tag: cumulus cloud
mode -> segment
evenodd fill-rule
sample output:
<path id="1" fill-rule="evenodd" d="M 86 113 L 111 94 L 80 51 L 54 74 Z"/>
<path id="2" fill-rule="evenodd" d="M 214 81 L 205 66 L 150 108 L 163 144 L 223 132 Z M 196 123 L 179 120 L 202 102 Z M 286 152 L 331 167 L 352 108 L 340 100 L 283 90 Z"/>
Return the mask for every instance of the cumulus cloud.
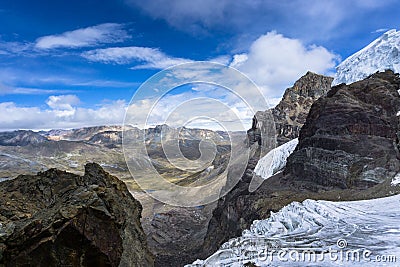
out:
<path id="1" fill-rule="evenodd" d="M 175 88 L 166 94 L 161 94 L 157 97 L 149 98 L 133 102 L 129 107 L 127 115 L 127 122 L 142 128 L 165 123 L 171 126 L 176 127 L 188 126 L 199 128 L 206 128 L 216 130 L 238 130 L 243 131 L 248 129 L 251 125 L 251 120 L 254 114 L 253 103 L 248 103 L 249 98 L 244 99 L 240 92 L 231 90 L 227 88 L 213 84 L 199 83 L 194 83 Z M 267 108 L 264 104 L 261 108 Z M 250 86 L 245 86 L 248 90 Z"/>
<path id="2" fill-rule="evenodd" d="M 49 97 L 46 102 L 46 103 L 50 108 L 58 110 L 73 110 L 73 106 L 79 104 L 80 102 L 79 98 L 75 95 L 60 95 L 58 96 L 49 96 Z"/>
<path id="3" fill-rule="evenodd" d="M 207 90 L 202 90 L 198 91 L 192 91 L 171 95 L 166 95 L 153 106 L 153 102 L 149 99 L 140 100 L 133 103 L 129 106 L 129 113 L 133 122 L 142 122 L 147 120 L 147 124 L 132 124 L 139 127 L 151 127 L 159 124 L 166 123 L 171 126 L 176 127 L 185 126 L 218 130 L 224 129 L 223 126 L 230 130 L 245 130 L 250 127 L 252 114 L 246 106 L 237 99 L 213 99 L 207 96 Z M 95 108 L 85 108 L 76 106 L 71 103 L 78 103 L 74 97 L 58 97 L 50 97 L 46 102 L 49 108 L 31 107 L 20 106 L 13 102 L 6 102 L 0 103 L 0 131 L 20 129 L 30 129 L 34 130 L 63 128 L 63 129 L 102 125 L 122 125 L 128 106 L 125 100 L 119 100 L 99 105 Z M 69 102 L 62 103 L 60 99 L 66 99 L 71 98 Z M 218 95 L 227 94 L 219 91 Z M 147 111 L 151 109 L 150 113 Z"/>
<path id="4" fill-rule="evenodd" d="M 181 58 L 177 58 L 169 56 L 164 53 L 158 49 L 154 48 L 130 46 L 132 47 L 118 47 L 99 49 L 92 50 L 82 53 L 83 57 L 91 61 L 106 63 L 123 64 L 128 64 L 134 62 L 139 63 L 132 69 L 160 69 L 172 66 L 181 63 L 190 62 L 191 60 Z"/>
<path id="5" fill-rule="evenodd" d="M 314 45 L 308 46 L 304 45 L 300 40 L 288 38 L 275 32 L 270 32 L 262 36 L 252 43 L 247 53 L 234 55 L 231 65 L 249 76 L 261 88 L 268 98 L 279 97 L 287 87 L 291 86 L 294 82 L 308 71 L 312 71 L 321 74 L 330 74 L 330 72 L 337 64 L 338 56 L 323 47 Z"/>
<path id="6" fill-rule="evenodd" d="M 115 23 L 106 23 L 98 25 L 65 32 L 61 34 L 55 35 L 50 35 L 41 37 L 36 40 L 35 47 L 39 49 L 50 49 L 66 47 L 67 48 L 75 48 L 95 46 L 100 44 L 115 43 L 121 42 L 129 38 L 128 33 L 124 29 L 124 25 Z"/>
<path id="7" fill-rule="evenodd" d="M 69 128 L 75 128 L 99 125 L 111 125 L 122 124 L 127 105 L 127 104 L 123 99 L 100 105 L 96 108 L 69 107 L 68 105 L 64 106 L 56 100 L 55 101 L 48 99 L 48 100 L 54 108 L 43 109 L 38 107 L 26 107 L 20 106 L 13 102 L 6 102 L 0 103 L 0 112 L 3 116 L 0 116 L 0 130 L 4 131 L 8 130 L 23 129 L 29 129 L 38 130 L 42 129 Z"/>

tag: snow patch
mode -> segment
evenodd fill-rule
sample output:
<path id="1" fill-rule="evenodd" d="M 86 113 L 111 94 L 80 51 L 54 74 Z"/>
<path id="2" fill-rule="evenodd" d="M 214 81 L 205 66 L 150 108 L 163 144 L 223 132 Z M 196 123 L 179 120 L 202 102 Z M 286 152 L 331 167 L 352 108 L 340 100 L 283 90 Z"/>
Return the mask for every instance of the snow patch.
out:
<path id="1" fill-rule="evenodd" d="M 289 156 L 295 149 L 298 143 L 298 137 L 272 150 L 259 160 L 255 168 L 254 172 L 258 175 L 262 177 L 263 179 L 267 179 L 283 170 L 286 165 L 287 159 Z"/>
<path id="2" fill-rule="evenodd" d="M 391 182 L 391 186 L 395 186 L 400 184 L 400 173 L 397 173 L 394 178 L 393 178 Z"/>

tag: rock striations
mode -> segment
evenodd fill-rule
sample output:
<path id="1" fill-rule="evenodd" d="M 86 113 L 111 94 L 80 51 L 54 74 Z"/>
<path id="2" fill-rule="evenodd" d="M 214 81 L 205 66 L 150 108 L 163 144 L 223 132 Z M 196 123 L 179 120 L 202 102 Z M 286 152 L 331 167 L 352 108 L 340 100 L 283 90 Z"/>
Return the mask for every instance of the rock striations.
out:
<path id="1" fill-rule="evenodd" d="M 99 165 L 93 163 L 85 165 L 85 174 L 80 176 L 54 169 L 39 173 L 35 176 L 23 175 L 11 180 L 0 183 L 0 265 L 9 266 L 153 266 L 153 257 L 147 248 L 146 239 L 140 223 L 142 207 L 140 203 L 132 197 L 123 182 L 105 172 Z"/>
<path id="2" fill-rule="evenodd" d="M 294 152 L 288 159 L 286 171 L 266 179 L 257 190 L 251 193 L 248 190 L 251 178 L 251 170 L 257 162 L 249 162 L 248 170 L 232 191 L 219 201 L 208 226 L 208 231 L 199 258 L 205 258 L 214 252 L 222 243 L 235 236 L 240 236 L 243 230 L 248 229 L 254 220 L 264 219 L 293 201 L 302 201 L 306 199 L 345 200 L 371 199 L 400 193 L 400 187 L 393 185 L 400 173 L 400 159 L 399 146 L 400 124 L 398 115 L 400 110 L 400 78 L 391 71 L 375 74 L 364 80 L 350 85 L 338 85 L 314 103 L 303 127 L 300 132 L 299 144 Z"/>
<path id="3" fill-rule="evenodd" d="M 400 97 L 398 91 L 400 87 L 400 78 L 390 70 L 382 73 L 377 73 L 363 80 L 347 86 L 343 84 L 335 87 L 329 92 L 327 96 L 316 101 L 312 107 L 306 122 L 300 132 L 299 143 L 295 151 L 288 159 L 285 172 L 293 180 L 298 181 L 299 185 L 347 188 L 365 188 L 381 183 L 390 177 L 394 177 L 400 169 L 399 154 L 399 122 L 398 112 L 400 108 Z"/>

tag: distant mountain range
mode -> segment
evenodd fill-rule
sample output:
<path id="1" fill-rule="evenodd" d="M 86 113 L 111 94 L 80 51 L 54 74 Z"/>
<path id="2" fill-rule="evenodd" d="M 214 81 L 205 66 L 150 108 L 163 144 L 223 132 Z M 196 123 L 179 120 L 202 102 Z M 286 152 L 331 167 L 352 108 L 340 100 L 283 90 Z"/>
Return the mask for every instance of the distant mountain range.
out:
<path id="1" fill-rule="evenodd" d="M 66 130 L 61 129 L 35 132 L 27 130 L 21 130 L 9 132 L 0 132 L 0 178 L 4 179 L 13 178 L 20 174 L 31 174 L 51 168 L 57 168 L 74 172 L 79 174 L 83 173 L 83 164 L 91 162 L 97 162 L 108 171 L 122 179 L 136 188 L 127 167 L 122 150 L 122 140 L 123 126 L 97 126 Z M 146 164 L 152 164 L 162 173 L 168 177 L 187 177 L 168 163 L 161 144 L 161 132 L 167 145 L 179 136 L 179 145 L 184 156 L 190 159 L 200 158 L 199 144 L 202 139 L 212 140 L 217 146 L 217 157 L 220 162 L 222 156 L 230 151 L 230 145 L 229 134 L 224 132 L 201 129 L 181 128 L 173 128 L 166 125 L 161 125 L 143 130 L 134 127 L 126 127 L 125 130 L 129 131 L 132 142 L 140 142 L 144 133 L 148 154 L 152 161 Z M 137 160 L 141 160 L 139 154 Z"/>
<path id="2" fill-rule="evenodd" d="M 20 130 L 5 132 L 0 132 L 0 146 L 22 146 L 33 145 L 53 141 L 80 141 L 95 144 L 122 144 L 122 138 L 123 126 L 94 126 L 67 130 L 59 129 L 35 132 L 30 130 Z M 182 139 L 199 140 L 206 138 L 214 141 L 219 144 L 222 143 L 229 143 L 229 134 L 222 131 L 215 131 L 204 129 L 197 129 L 181 127 L 182 128 L 174 128 L 167 125 L 159 125 L 153 128 L 149 128 L 144 130 L 134 127 L 125 126 L 125 130 L 133 131 L 137 132 L 138 137 L 140 133 L 145 134 L 147 142 L 158 141 L 162 130 L 164 135 L 168 139 L 177 136 Z"/>

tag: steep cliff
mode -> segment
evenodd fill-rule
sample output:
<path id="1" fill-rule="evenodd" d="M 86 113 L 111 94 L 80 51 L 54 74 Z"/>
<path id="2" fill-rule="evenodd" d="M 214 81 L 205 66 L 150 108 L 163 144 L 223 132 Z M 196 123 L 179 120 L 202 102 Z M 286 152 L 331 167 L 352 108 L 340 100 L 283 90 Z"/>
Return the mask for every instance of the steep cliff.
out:
<path id="1" fill-rule="evenodd" d="M 398 113 L 400 109 L 400 97 L 398 91 L 400 87 L 400 78 L 390 70 L 382 73 L 377 73 L 363 80 L 347 86 L 343 84 L 333 88 L 326 97 L 322 98 L 315 102 L 311 109 L 307 120 L 300 133 L 299 144 L 294 152 L 288 159 L 285 171 L 288 180 L 293 181 L 302 186 L 317 187 L 315 186 L 349 188 L 366 188 L 383 182 L 390 177 L 394 177 L 400 170 L 399 153 L 399 120 Z"/>
<path id="2" fill-rule="evenodd" d="M 360 82 L 347 86 L 341 85 L 334 88 L 314 103 L 303 127 L 300 133 L 299 144 L 296 150 L 288 159 L 286 171 L 269 178 L 254 192 L 250 193 L 248 189 L 257 157 L 249 162 L 248 169 L 233 190 L 219 201 L 208 226 L 208 231 L 203 246 L 198 258 L 205 258 L 212 254 L 224 242 L 233 237 L 238 236 L 256 220 L 268 218 L 271 212 L 277 212 L 284 206 L 294 201 L 302 201 L 306 199 L 345 200 L 371 199 L 400 193 L 400 189 L 396 182 L 400 172 L 399 139 L 399 124 L 400 96 L 398 92 L 400 88 L 400 78 L 392 72 L 388 71 L 384 73 L 378 73 Z"/>
<path id="3" fill-rule="evenodd" d="M 267 111 L 263 112 L 260 111 L 254 116 L 252 128 L 248 132 L 250 144 L 257 143 L 255 142 L 262 143 L 260 131 L 260 124 L 262 124 L 265 119 L 265 112 L 271 112 L 275 123 L 278 145 L 280 145 L 298 137 L 301 128 L 305 122 L 307 116 L 312 104 L 319 98 L 327 93 L 331 89 L 331 85 L 333 78 L 317 74 L 310 72 L 308 72 L 294 83 L 293 87 L 286 89 L 283 98 L 277 106 Z"/>

